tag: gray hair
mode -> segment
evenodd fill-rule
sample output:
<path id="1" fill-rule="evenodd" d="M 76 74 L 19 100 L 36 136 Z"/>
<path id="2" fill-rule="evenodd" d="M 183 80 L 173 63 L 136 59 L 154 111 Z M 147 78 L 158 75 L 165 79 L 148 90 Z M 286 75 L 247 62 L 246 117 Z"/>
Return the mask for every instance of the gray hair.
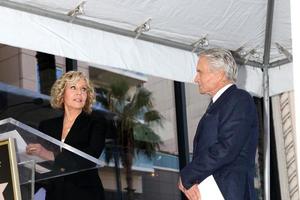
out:
<path id="1" fill-rule="evenodd" d="M 228 79 L 234 82 L 236 82 L 238 73 L 237 66 L 235 61 L 230 51 L 225 49 L 219 48 L 214 48 L 212 49 L 205 50 L 201 52 L 200 51 L 199 57 L 205 56 L 210 65 L 211 68 L 215 70 L 222 69 L 224 69 L 226 76 Z"/>

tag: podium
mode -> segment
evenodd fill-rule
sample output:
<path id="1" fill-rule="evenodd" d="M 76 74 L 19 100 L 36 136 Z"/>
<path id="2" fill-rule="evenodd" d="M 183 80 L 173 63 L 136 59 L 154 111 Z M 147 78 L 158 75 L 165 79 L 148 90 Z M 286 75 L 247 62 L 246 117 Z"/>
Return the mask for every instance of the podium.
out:
<path id="1" fill-rule="evenodd" d="M 5 200 L 5 195 L 13 195 L 6 191 L 7 190 L 12 188 L 15 196 L 18 192 L 22 200 L 30 200 L 34 198 L 35 187 L 36 183 L 48 181 L 50 179 L 75 173 L 98 168 L 104 165 L 104 162 L 81 151 L 71 146 L 53 138 L 39 131 L 12 118 L 8 118 L 0 121 L 0 141 L 8 141 L 8 137 L 12 141 L 14 148 L 12 157 L 9 157 L 10 161 L 14 161 L 16 166 L 16 171 L 12 172 L 12 183 L 20 187 L 14 188 L 10 186 L 8 181 L 2 180 L 5 174 L 0 175 L 0 200 L 3 194 Z M 39 143 L 48 150 L 52 151 L 56 157 L 54 161 L 45 160 L 36 156 L 31 156 L 26 153 L 26 146 L 30 143 Z M 0 162 L 2 168 L 5 164 Z M 5 159 L 4 158 L 1 153 L 1 159 Z M 10 169 L 13 169 L 13 164 Z"/>

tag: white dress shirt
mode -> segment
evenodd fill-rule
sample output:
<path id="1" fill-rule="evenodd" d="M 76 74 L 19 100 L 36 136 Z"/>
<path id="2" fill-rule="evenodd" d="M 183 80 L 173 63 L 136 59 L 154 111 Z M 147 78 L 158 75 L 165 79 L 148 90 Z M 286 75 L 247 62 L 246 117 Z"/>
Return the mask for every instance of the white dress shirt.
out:
<path id="1" fill-rule="evenodd" d="M 229 87 L 233 85 L 233 83 L 230 83 L 228 84 L 223 87 L 214 95 L 212 99 L 213 103 L 226 91 Z"/>

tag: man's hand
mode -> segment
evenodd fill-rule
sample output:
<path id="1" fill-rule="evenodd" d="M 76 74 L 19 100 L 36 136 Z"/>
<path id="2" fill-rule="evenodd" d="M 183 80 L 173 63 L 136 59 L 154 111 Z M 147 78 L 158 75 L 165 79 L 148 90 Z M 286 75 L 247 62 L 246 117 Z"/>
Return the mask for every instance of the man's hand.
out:
<path id="1" fill-rule="evenodd" d="M 186 190 L 182 184 L 181 179 L 179 176 L 178 187 L 183 193 L 186 191 Z"/>
<path id="2" fill-rule="evenodd" d="M 198 184 L 194 184 L 190 189 L 187 190 L 182 184 L 181 179 L 180 177 L 178 183 L 178 188 L 184 193 L 189 200 L 201 200 L 200 192 L 198 188 Z"/>
<path id="3" fill-rule="evenodd" d="M 200 192 L 198 188 L 198 184 L 194 184 L 192 187 L 184 192 L 186 196 L 187 196 L 189 200 L 201 200 L 201 197 Z"/>

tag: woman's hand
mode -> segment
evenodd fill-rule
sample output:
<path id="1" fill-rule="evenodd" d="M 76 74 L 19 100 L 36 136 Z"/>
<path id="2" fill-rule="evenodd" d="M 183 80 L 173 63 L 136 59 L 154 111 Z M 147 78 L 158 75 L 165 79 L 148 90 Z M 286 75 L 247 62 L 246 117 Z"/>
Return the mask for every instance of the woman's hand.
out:
<path id="1" fill-rule="evenodd" d="M 54 156 L 53 152 L 50 151 L 46 149 L 40 144 L 36 143 L 37 144 L 28 144 L 26 148 L 26 153 L 30 155 L 34 155 L 46 160 L 49 160 L 54 161 Z"/>

